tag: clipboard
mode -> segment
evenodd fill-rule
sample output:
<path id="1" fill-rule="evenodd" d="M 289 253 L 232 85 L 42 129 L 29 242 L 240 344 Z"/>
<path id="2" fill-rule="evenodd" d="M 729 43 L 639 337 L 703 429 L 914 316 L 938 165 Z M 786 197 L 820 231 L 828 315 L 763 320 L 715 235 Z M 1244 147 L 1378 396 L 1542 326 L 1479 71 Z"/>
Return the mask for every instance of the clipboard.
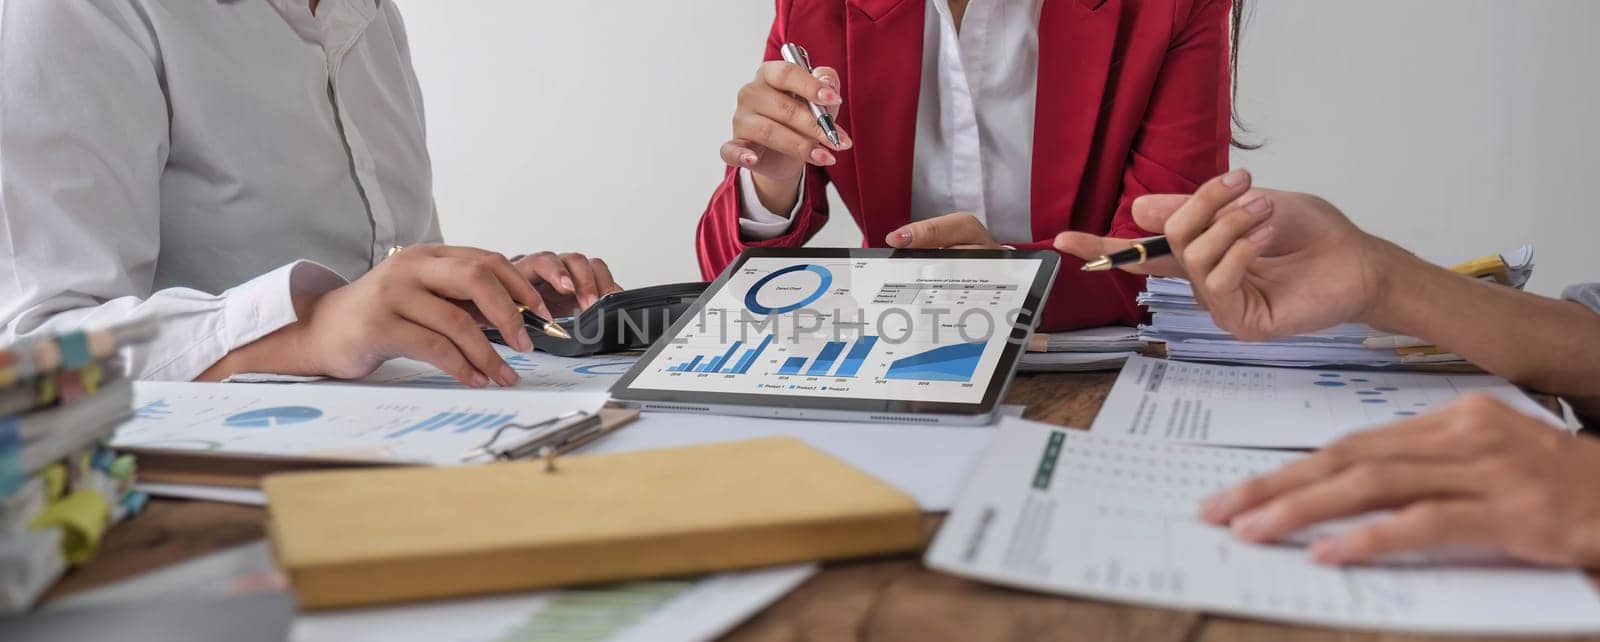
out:
<path id="1" fill-rule="evenodd" d="M 141 447 L 122 447 L 117 450 L 135 455 L 138 466 L 137 479 L 144 482 L 246 488 L 259 488 L 262 477 L 275 473 L 360 468 L 387 468 L 426 465 L 412 462 L 350 458 L 292 456 L 239 453 L 216 453 Z M 467 464 L 530 458 L 539 455 L 547 446 L 549 455 L 566 454 L 632 423 L 640 416 L 637 410 L 607 407 L 594 412 L 576 411 L 530 425 L 504 425 L 483 445 L 462 454 L 462 463 Z"/>

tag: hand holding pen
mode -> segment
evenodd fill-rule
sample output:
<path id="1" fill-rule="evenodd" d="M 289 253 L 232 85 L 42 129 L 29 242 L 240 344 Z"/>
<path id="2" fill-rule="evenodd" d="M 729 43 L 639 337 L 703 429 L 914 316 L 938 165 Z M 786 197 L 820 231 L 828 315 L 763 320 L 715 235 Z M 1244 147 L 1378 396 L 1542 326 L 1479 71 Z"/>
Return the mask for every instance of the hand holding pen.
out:
<path id="1" fill-rule="evenodd" d="M 1132 211 L 1136 222 L 1142 229 L 1164 233 L 1173 250 L 1170 255 L 1122 268 L 1126 271 L 1185 278 L 1218 326 L 1245 340 L 1266 340 L 1306 333 L 1351 321 L 1404 331 L 1402 323 L 1384 317 L 1384 310 L 1403 310 L 1409 307 L 1387 298 L 1399 296 L 1400 303 L 1410 299 L 1397 284 L 1413 284 L 1415 275 L 1441 271 L 1388 242 L 1363 232 L 1333 205 L 1312 195 L 1252 187 L 1249 172 L 1236 170 L 1202 184 L 1193 195 L 1154 195 L 1137 198 Z M 1068 232 L 1057 237 L 1055 248 L 1089 261 L 1131 248 L 1137 239 L 1119 239 Z"/>
<path id="2" fill-rule="evenodd" d="M 1201 259 L 1198 272 L 1206 274 L 1219 263 L 1226 263 L 1226 274 L 1235 274 L 1246 262 L 1246 250 L 1252 251 L 1251 259 L 1258 255 L 1274 230 L 1270 223 L 1273 200 L 1251 190 L 1251 177 L 1246 170 L 1235 170 L 1204 183 L 1194 195 L 1174 194 L 1141 195 L 1132 205 L 1133 220 L 1140 228 L 1162 234 L 1143 238 L 1120 238 L 1065 231 L 1055 239 L 1056 250 L 1084 259 L 1083 271 L 1094 272 L 1116 269 L 1138 274 L 1187 278 L 1191 276 L 1185 256 Z"/>
<path id="3" fill-rule="evenodd" d="M 800 181 L 806 166 L 832 167 L 837 161 L 837 153 L 851 148 L 852 141 L 848 133 L 834 121 L 844 100 L 838 73 L 828 66 L 810 68 L 810 57 L 803 47 L 789 42 L 777 52 L 782 59 L 765 62 L 758 69 L 755 79 L 741 88 L 732 125 L 732 139 L 723 144 L 720 155 L 728 165 L 749 170 L 755 181 L 755 187 L 763 205 L 773 212 L 788 212 L 799 199 Z"/>

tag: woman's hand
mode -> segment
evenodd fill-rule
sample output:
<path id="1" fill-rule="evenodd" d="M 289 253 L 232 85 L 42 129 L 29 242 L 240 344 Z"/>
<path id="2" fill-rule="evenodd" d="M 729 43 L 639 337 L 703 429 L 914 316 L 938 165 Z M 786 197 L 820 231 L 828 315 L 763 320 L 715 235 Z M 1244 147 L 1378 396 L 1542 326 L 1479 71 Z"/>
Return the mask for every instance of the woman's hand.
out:
<path id="1" fill-rule="evenodd" d="M 389 257 L 356 281 L 307 302 L 295 327 L 295 352 L 309 362 L 310 373 L 348 379 L 364 377 L 389 358 L 406 357 L 430 363 L 469 386 L 482 387 L 492 381 L 501 386 L 513 386 L 519 378 L 485 337 L 480 320 L 499 330 L 510 346 L 522 352 L 534 349 L 517 306 L 521 305 L 549 319 L 550 311 L 529 280 L 501 254 L 472 248 L 417 244 Z"/>
<path id="2" fill-rule="evenodd" d="M 841 144 L 833 147 L 811 112 L 807 101 L 816 102 L 836 117 L 843 100 L 837 71 L 828 67 L 816 67 L 811 75 L 799 66 L 780 60 L 761 64 L 753 81 L 741 87 L 732 126 L 733 138 L 722 145 L 721 156 L 727 165 L 749 169 L 755 179 L 755 189 L 764 207 L 772 212 L 787 213 L 798 202 L 801 176 L 806 165 L 831 166 L 837 162 L 834 152 L 850 149 L 852 141 L 843 128 L 837 128 Z"/>
<path id="3" fill-rule="evenodd" d="M 533 284 L 548 307 L 557 317 L 575 314 L 593 305 L 601 297 L 624 289 L 617 285 L 608 266 L 602 259 L 590 257 L 577 253 L 540 252 L 515 259 L 514 263 L 519 273 Z"/>
<path id="4" fill-rule="evenodd" d="M 957 249 L 1000 249 L 1005 248 L 994 240 L 985 226 L 975 215 L 965 212 L 955 212 L 945 215 L 909 224 L 889 234 L 886 239 L 888 246 L 896 248 Z"/>
<path id="5" fill-rule="evenodd" d="M 1141 228 L 1166 234 L 1173 250 L 1171 257 L 1128 269 L 1153 275 L 1186 277 L 1192 283 L 1197 300 L 1211 313 L 1218 326 L 1245 340 L 1265 340 L 1319 330 L 1344 322 L 1367 321 L 1389 293 L 1389 275 L 1426 268 L 1426 264 L 1397 247 L 1361 231 L 1331 204 L 1312 195 L 1250 188 L 1250 175 L 1242 169 L 1204 183 L 1193 196 L 1144 196 L 1135 202 L 1133 214 Z M 1133 242 L 1069 232 L 1057 237 L 1056 249 L 1088 260 L 1128 246 Z"/>
<path id="6" fill-rule="evenodd" d="M 518 378 L 487 339 L 482 328 L 485 323 L 497 329 L 512 347 L 523 352 L 534 349 L 518 305 L 547 318 L 552 314 L 532 282 L 502 255 L 472 248 L 417 244 L 389 257 L 354 282 L 318 296 L 295 299 L 298 321 L 230 353 L 200 376 L 200 380 L 219 380 L 240 372 L 267 372 L 355 379 L 366 376 L 389 358 L 407 357 L 432 364 L 469 386 L 514 385 Z"/>
<path id="7" fill-rule="evenodd" d="M 1350 437 L 1268 475 L 1251 480 L 1205 500 L 1201 517 L 1215 524 L 1229 524 L 1236 535 L 1250 541 L 1269 542 L 1318 522 L 1380 510 L 1393 510 L 1394 514 L 1313 543 L 1310 554 L 1319 562 L 1329 564 L 1358 563 L 1401 552 L 1445 548 L 1489 548 L 1526 562 L 1600 568 L 1600 464 L 1600 442 L 1561 432 L 1488 396 L 1469 396 L 1435 413 Z"/>

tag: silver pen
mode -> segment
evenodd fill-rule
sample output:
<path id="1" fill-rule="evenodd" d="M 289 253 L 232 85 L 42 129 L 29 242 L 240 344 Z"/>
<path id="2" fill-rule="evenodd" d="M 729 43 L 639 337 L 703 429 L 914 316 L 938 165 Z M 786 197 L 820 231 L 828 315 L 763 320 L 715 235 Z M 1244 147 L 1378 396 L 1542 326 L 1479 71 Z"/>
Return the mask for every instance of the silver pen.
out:
<path id="1" fill-rule="evenodd" d="M 807 98 L 807 103 L 818 124 L 835 148 L 840 146 L 840 139 L 833 119 L 826 109 Z M 805 49 L 796 43 L 784 43 L 780 49 L 782 58 L 789 63 L 799 66 L 808 74 L 812 74 L 814 70 Z"/>

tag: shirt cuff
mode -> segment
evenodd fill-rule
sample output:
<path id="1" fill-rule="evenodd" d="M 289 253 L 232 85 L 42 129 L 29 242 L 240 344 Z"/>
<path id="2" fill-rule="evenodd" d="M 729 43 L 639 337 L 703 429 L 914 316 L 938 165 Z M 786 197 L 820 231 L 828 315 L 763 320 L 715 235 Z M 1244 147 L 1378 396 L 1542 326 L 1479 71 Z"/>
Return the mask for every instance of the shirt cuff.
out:
<path id="1" fill-rule="evenodd" d="M 320 295 L 347 284 L 347 280 L 328 268 L 315 262 L 302 260 L 289 264 L 223 292 L 224 308 L 223 342 L 227 350 L 232 351 L 255 341 L 298 320 L 293 302 L 295 297 Z"/>
<path id="2" fill-rule="evenodd" d="M 749 240 L 767 240 L 781 236 L 789 231 L 799 211 L 804 195 L 799 198 L 787 217 L 775 213 L 767 209 L 761 202 L 755 189 L 752 174 L 748 168 L 740 168 L 738 177 L 741 195 L 739 223 L 743 237 Z M 803 191 L 805 176 L 802 171 L 800 186 Z"/>
<path id="3" fill-rule="evenodd" d="M 1566 288 L 1562 295 L 1563 298 L 1579 303 L 1593 310 L 1596 314 L 1600 314 L 1600 282 L 1574 285 Z"/>

